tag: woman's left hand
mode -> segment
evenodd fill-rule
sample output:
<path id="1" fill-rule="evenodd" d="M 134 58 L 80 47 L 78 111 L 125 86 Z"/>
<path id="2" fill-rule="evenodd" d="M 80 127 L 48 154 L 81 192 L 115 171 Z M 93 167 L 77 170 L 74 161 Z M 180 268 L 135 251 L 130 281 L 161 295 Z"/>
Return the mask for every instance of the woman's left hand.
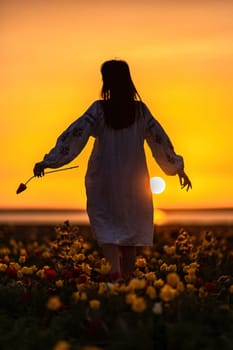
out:
<path id="1" fill-rule="evenodd" d="M 192 185 L 190 180 L 184 171 L 185 170 L 183 170 L 178 173 L 178 174 L 181 187 L 181 189 L 186 188 L 186 192 L 187 191 L 191 188 L 192 190 Z"/>

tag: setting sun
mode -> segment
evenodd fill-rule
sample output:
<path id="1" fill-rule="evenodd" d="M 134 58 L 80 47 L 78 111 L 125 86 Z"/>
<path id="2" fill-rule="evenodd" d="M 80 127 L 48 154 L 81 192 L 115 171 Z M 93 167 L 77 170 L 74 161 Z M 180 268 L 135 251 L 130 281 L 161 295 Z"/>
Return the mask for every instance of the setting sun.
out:
<path id="1" fill-rule="evenodd" d="M 150 180 L 150 184 L 152 193 L 156 194 L 160 194 L 161 193 L 165 190 L 166 186 L 164 179 L 160 177 L 152 177 Z"/>

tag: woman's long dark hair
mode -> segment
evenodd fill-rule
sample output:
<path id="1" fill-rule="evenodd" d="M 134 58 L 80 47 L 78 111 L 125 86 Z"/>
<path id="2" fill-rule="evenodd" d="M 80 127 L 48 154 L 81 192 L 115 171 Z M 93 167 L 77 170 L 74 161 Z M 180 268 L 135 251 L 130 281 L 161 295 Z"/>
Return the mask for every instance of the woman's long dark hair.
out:
<path id="1" fill-rule="evenodd" d="M 103 80 L 103 85 L 101 93 L 103 100 L 103 104 L 105 120 L 108 127 L 115 129 L 121 129 L 126 128 L 134 122 L 136 118 L 136 100 L 141 100 L 139 95 L 132 80 L 128 64 L 124 61 L 120 60 L 111 60 L 103 63 L 101 67 L 101 71 Z"/>

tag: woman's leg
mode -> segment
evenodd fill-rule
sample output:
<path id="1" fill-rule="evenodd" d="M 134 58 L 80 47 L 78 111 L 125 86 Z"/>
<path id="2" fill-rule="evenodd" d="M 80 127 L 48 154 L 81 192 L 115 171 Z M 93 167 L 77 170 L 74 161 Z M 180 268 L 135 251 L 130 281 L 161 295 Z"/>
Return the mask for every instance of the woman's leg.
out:
<path id="1" fill-rule="evenodd" d="M 117 245 L 113 244 L 103 244 L 102 249 L 103 249 L 103 253 L 106 258 L 111 265 L 112 267 L 111 272 L 114 273 L 121 273 L 120 262 L 119 252 L 119 248 Z"/>
<path id="2" fill-rule="evenodd" d="M 136 247 L 134 246 L 120 246 L 121 252 L 121 268 L 122 276 L 126 278 L 130 277 L 132 274 L 135 268 L 136 252 Z"/>

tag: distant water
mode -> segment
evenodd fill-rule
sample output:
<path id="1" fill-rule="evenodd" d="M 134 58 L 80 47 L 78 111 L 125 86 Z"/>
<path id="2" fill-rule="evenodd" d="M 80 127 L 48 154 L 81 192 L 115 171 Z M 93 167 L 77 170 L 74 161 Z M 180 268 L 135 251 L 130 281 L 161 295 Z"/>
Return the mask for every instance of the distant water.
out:
<path id="1" fill-rule="evenodd" d="M 44 209 L 0 209 L 0 225 L 55 225 L 63 223 L 64 221 L 69 220 L 71 224 L 90 225 L 86 211 L 82 210 Z M 155 224 L 160 225 L 172 225 L 176 224 L 178 225 L 182 224 L 189 225 L 226 225 L 228 226 L 233 225 L 233 208 L 226 208 L 222 209 L 159 209 L 155 210 Z"/>
<path id="2" fill-rule="evenodd" d="M 21 225 L 19 224 L 26 225 L 41 225 L 60 224 L 67 220 L 68 220 L 72 223 L 77 224 L 88 225 L 89 223 L 88 217 L 86 211 L 78 210 L 46 209 L 24 209 L 20 210 L 16 209 L 12 209 L 10 210 L 0 210 L 0 224 L 15 225 L 13 224 Z"/>
<path id="3" fill-rule="evenodd" d="M 199 225 L 225 225 L 229 226 L 233 225 L 233 208 L 229 208 L 221 209 L 218 208 L 216 209 L 165 209 L 161 210 L 161 215 L 158 209 L 157 220 L 156 220 L 158 225 L 171 225 L 176 224 Z M 156 219 L 156 214 L 154 218 Z"/>

